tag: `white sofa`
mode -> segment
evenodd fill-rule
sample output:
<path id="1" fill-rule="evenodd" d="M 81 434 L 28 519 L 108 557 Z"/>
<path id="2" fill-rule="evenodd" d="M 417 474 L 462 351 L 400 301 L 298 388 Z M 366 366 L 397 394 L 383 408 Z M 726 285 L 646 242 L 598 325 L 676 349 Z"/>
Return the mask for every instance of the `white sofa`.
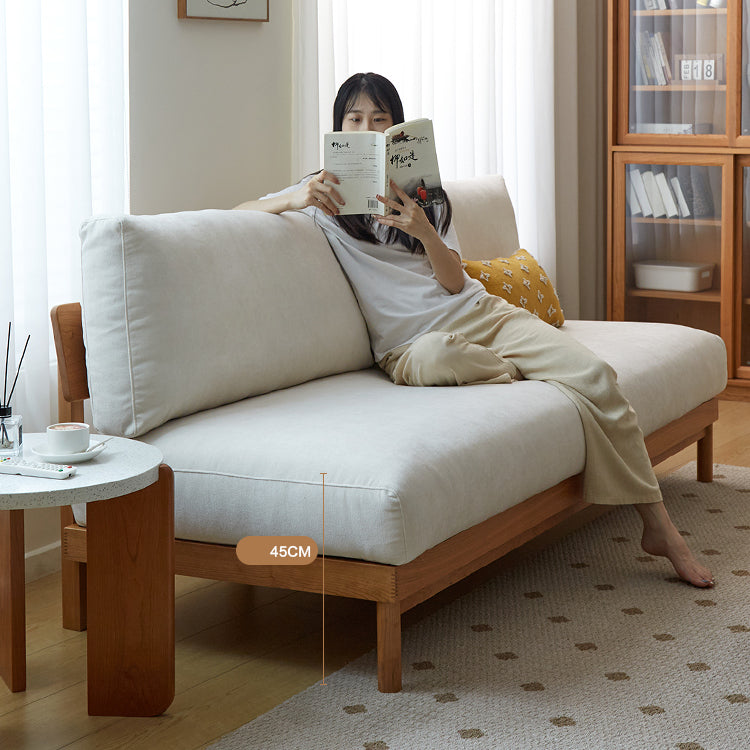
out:
<path id="1" fill-rule="evenodd" d="M 379 686 L 386 691 L 400 690 L 400 613 L 581 508 L 579 476 L 586 460 L 583 433 L 575 406 L 552 385 L 531 381 L 457 388 L 410 388 L 395 385 L 373 363 L 365 327 L 354 296 L 321 231 L 306 214 L 268 215 L 256 212 L 210 210 L 163 215 L 93 218 L 82 227 L 83 317 L 88 391 L 65 394 L 74 405 L 90 394 L 94 425 L 100 432 L 137 438 L 158 446 L 174 471 L 177 573 L 320 591 L 322 566 L 249 568 L 235 560 L 232 546 L 247 535 L 307 535 L 323 549 L 322 472 L 325 476 L 326 592 L 378 601 Z M 654 461 L 699 440 L 702 479 L 711 480 L 711 424 L 717 417 L 716 397 L 726 384 L 726 352 L 720 337 L 687 327 L 625 322 L 567 321 L 562 329 L 611 363 L 638 416 Z M 490 259 L 519 249 L 514 214 L 501 177 L 448 183 L 463 254 L 467 259 Z M 66 524 L 68 564 L 85 564 L 85 505 L 75 509 L 75 524 Z"/>

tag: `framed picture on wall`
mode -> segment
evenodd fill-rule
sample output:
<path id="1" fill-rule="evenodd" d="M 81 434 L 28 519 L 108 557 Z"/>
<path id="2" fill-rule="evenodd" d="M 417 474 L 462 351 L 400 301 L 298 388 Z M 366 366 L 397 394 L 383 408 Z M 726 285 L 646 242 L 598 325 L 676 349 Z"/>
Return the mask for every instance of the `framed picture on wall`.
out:
<path id="1" fill-rule="evenodd" d="M 178 0 L 178 18 L 214 19 L 256 21 L 269 21 L 269 0 Z"/>

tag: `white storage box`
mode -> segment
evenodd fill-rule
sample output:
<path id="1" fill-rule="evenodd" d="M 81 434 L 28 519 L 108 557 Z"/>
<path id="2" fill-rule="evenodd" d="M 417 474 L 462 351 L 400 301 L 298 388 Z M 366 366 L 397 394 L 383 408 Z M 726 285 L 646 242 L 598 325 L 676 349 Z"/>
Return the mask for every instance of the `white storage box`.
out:
<path id="1" fill-rule="evenodd" d="M 696 292 L 710 288 L 712 284 L 714 264 L 710 263 L 704 264 L 700 263 L 657 260 L 647 260 L 639 262 L 634 262 L 635 284 L 636 288 L 689 292 Z"/>

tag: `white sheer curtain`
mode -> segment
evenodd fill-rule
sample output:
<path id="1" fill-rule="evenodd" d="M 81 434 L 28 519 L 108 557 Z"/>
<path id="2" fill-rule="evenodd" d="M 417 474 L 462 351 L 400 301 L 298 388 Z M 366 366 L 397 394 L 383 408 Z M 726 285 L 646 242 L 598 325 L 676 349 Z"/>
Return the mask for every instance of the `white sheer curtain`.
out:
<path id="1" fill-rule="evenodd" d="M 54 347 L 49 319 L 50 308 L 57 303 L 80 300 L 80 249 L 78 231 L 81 222 L 92 214 L 127 211 L 127 0 L 88 2 L 84 0 L 0 0 L 0 270 L 0 338 L 4 352 L 9 320 L 14 324 L 9 369 L 14 372 L 28 334 L 32 335 L 12 402 L 14 413 L 22 414 L 26 431 L 38 431 L 56 419 L 57 392 Z"/>
<path id="2" fill-rule="evenodd" d="M 556 276 L 554 117 L 554 0 L 409 0 L 380 0 L 374 13 L 372 5 L 355 0 L 317 0 L 318 20 L 317 37 L 309 19 L 316 1 L 298 0 L 297 17 L 301 23 L 296 50 L 308 56 L 317 47 L 318 70 L 299 69 L 294 91 L 298 105 L 295 131 L 320 129 L 293 163 L 296 178 L 320 167 L 320 133 L 331 129 L 331 106 L 338 86 L 352 73 L 373 70 L 391 79 L 401 94 L 407 119 L 423 116 L 433 118 L 443 180 L 498 173 L 504 175 L 516 210 L 521 245 L 538 257 L 552 278 Z M 317 113 L 312 109 L 315 89 L 319 92 Z M 308 14 L 307 25 L 299 15 Z"/>

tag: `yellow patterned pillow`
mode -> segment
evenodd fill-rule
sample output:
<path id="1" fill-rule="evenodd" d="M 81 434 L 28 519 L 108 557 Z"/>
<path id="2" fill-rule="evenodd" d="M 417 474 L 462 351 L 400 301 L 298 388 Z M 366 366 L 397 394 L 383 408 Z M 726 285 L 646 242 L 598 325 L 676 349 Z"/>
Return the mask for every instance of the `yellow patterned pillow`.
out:
<path id="1" fill-rule="evenodd" d="M 462 265 L 470 277 L 479 280 L 485 287 L 489 293 L 503 298 L 515 305 L 526 309 L 557 328 L 564 323 L 563 313 L 556 291 L 544 270 L 530 254 L 521 249 L 509 258 L 496 258 L 492 260 L 474 261 L 463 261 Z"/>

